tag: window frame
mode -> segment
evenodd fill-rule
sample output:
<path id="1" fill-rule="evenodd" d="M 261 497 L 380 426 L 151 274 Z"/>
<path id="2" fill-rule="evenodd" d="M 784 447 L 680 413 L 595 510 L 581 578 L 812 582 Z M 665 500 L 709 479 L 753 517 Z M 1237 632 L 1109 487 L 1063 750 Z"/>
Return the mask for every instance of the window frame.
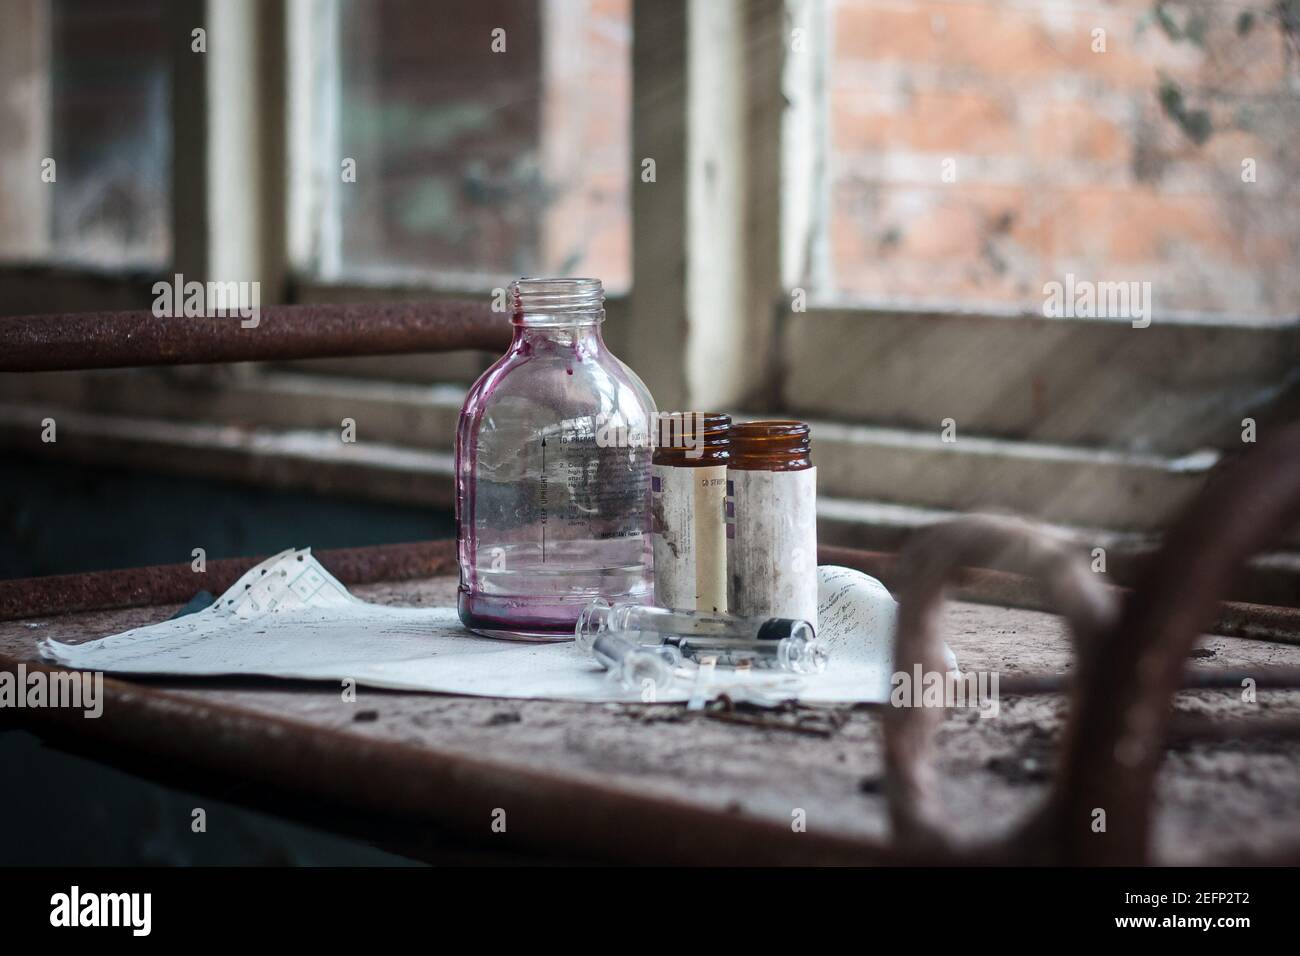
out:
<path id="1" fill-rule="evenodd" d="M 1300 410 L 1292 369 L 1300 365 L 1300 319 L 1268 328 L 1155 319 L 1148 329 L 1082 319 L 1021 319 L 977 313 L 921 313 L 819 302 L 795 306 L 824 238 L 828 58 L 791 52 L 794 30 L 803 30 L 809 54 L 829 42 L 828 12 L 823 0 L 633 0 L 632 198 L 633 280 L 628 294 L 609 297 L 607 337 L 615 351 L 630 356 L 664 409 L 700 405 L 936 430 L 948 416 L 970 433 L 1066 444 L 1103 444 L 1117 412 L 1116 402 L 1098 402 L 1096 415 L 1062 415 L 1057 403 L 1127 391 L 1137 413 L 1150 402 L 1169 406 L 1152 447 L 1173 454 L 1203 446 L 1229 447 L 1242 413 L 1285 418 Z M 173 177 L 173 261 L 168 272 L 244 274 L 262 280 L 263 302 L 367 301 L 387 297 L 482 296 L 485 289 L 432 281 L 401 285 L 322 281 L 308 271 L 313 195 L 301 158 L 317 104 L 303 99 L 318 87 L 319 65 L 301 55 L 330 17 L 319 16 L 329 0 L 178 0 L 169 6 L 173 44 L 173 163 L 188 173 Z M 74 311 L 148 306 L 150 275 L 24 263 L 0 266 L 0 279 L 22 311 Z M 936 330 L 959 319 L 964 342 L 988 342 L 938 390 L 926 376 L 899 380 L 884 404 L 877 383 L 890 380 L 890 355 L 909 354 L 922 365 L 951 366 L 951 347 Z M 367 364 L 369 373 L 465 381 L 485 358 L 430 356 Z M 979 376 L 1023 331 L 1030 362 L 1007 368 L 994 397 Z M 1080 385 L 1077 352 L 1058 343 L 1086 342 L 1091 354 L 1104 357 Z M 1185 374 L 1167 376 L 1157 367 L 1186 361 L 1189 347 L 1210 355 Z M 198 25 L 210 32 L 207 54 L 189 54 L 189 33 Z M 827 355 L 852 370 L 827 387 Z M 1244 396 L 1253 389 L 1257 397 L 1206 408 L 1206 395 Z M 656 182 L 641 182 L 640 163 L 655 159 Z M 1020 412 L 1009 416 L 996 395 L 1009 396 Z"/>

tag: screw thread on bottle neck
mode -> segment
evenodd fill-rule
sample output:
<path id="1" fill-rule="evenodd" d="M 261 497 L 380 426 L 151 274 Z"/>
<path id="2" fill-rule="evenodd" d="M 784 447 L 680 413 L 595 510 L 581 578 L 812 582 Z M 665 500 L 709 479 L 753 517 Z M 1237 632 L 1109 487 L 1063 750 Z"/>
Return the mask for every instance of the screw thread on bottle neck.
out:
<path id="1" fill-rule="evenodd" d="M 742 470 L 781 471 L 797 471 L 812 467 L 810 447 L 810 429 L 806 423 L 795 421 L 756 421 L 732 425 L 730 430 L 731 454 L 729 467 Z"/>
<path id="2" fill-rule="evenodd" d="M 726 465 L 729 458 L 731 420 L 729 416 L 717 413 L 687 412 L 661 414 L 657 421 L 655 450 L 653 460 L 655 464 L 678 466 Z"/>
<path id="3" fill-rule="evenodd" d="M 600 324 L 604 318 L 604 295 L 601 280 L 588 278 L 546 278 L 524 277 L 511 284 L 512 322 L 517 326 L 549 328 Z"/>

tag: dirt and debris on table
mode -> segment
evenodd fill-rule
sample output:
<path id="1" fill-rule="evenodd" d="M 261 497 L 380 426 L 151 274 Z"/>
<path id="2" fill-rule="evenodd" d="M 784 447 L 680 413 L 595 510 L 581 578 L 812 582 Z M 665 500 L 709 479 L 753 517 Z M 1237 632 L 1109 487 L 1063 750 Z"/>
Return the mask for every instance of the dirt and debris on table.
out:
<path id="1" fill-rule="evenodd" d="M 871 706 L 754 708 L 722 700 L 699 712 L 680 705 L 597 704 L 453 697 L 356 689 L 356 702 L 346 702 L 335 686 L 266 681 L 154 679 L 146 682 L 192 702 L 334 729 L 366 741 L 394 741 L 492 759 L 709 808 L 789 823 L 793 808 L 804 810 L 809 828 L 877 837 L 886 836 L 879 708 Z M 1176 864 L 1228 849 L 1264 851 L 1300 840 L 1300 740 L 1185 741 L 1171 746 L 1161 771 L 1155 857 Z M 975 710 L 951 712 L 938 735 L 940 789 L 960 833 L 975 839 L 1011 826 L 1043 795 L 1056 755 L 1067 701 L 1062 693 L 1002 698 L 997 718 L 981 718 Z M 1061 620 L 1051 614 L 955 602 L 946 608 L 944 633 L 963 669 L 1034 674 L 1067 674 L 1072 657 Z M 175 606 L 70 615 L 65 618 L 0 623 L 0 656 L 35 661 L 38 638 L 90 639 L 169 617 Z M 1300 690 L 1259 690 L 1253 705 L 1231 691 L 1183 691 L 1174 706 L 1192 719 L 1228 722 L 1255 714 L 1300 719 Z M 1207 635 L 1189 661 L 1191 669 L 1300 665 L 1300 647 Z M 358 597 L 382 603 L 448 603 L 454 600 L 455 580 L 439 579 L 357 587 Z"/>

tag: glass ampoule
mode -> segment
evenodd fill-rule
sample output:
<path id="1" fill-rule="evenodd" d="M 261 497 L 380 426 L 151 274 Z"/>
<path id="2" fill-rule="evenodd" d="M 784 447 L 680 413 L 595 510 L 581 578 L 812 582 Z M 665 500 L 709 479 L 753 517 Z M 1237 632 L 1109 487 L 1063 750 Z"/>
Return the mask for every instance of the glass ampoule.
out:
<path id="1" fill-rule="evenodd" d="M 481 634 L 518 639 L 562 639 L 570 637 L 580 611 L 597 594 L 620 600 L 649 600 L 652 593 L 652 549 L 650 531 L 650 463 L 655 405 L 642 381 L 605 346 L 600 329 L 604 317 L 602 284 L 596 279 L 524 279 L 511 285 L 513 337 L 509 350 L 470 388 L 460 418 L 456 440 L 457 526 L 460 579 L 458 609 L 463 624 Z"/>

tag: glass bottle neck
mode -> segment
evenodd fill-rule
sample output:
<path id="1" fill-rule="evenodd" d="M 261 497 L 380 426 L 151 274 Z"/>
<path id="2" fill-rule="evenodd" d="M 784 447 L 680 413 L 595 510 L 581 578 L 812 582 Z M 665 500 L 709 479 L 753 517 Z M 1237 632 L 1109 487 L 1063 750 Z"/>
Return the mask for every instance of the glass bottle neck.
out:
<path id="1" fill-rule="evenodd" d="M 600 323 L 552 325 L 538 325 L 516 322 L 513 331 L 513 345 L 517 347 L 523 345 L 538 347 L 543 346 L 576 347 L 585 346 L 593 348 L 604 346 Z"/>
<path id="2" fill-rule="evenodd" d="M 576 330 L 597 327 L 604 321 L 603 288 L 599 280 L 562 278 L 523 278 L 512 284 L 512 322 L 516 327 L 534 330 L 564 330 L 571 334 L 579 334 Z"/>

